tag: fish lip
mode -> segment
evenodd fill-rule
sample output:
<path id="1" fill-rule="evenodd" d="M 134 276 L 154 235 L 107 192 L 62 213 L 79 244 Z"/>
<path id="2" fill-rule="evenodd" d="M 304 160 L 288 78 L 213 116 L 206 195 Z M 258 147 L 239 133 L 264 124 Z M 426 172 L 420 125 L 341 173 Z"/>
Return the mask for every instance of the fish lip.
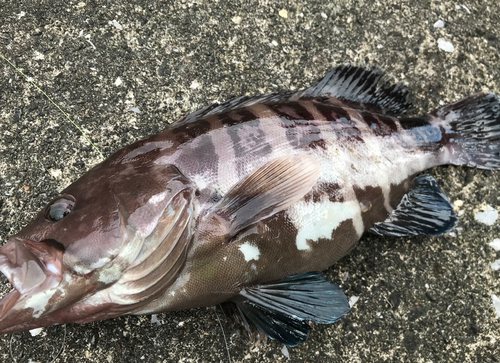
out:
<path id="1" fill-rule="evenodd" d="M 0 301 L 0 321 L 4 320 L 7 315 L 18 302 L 30 295 L 43 290 L 50 286 L 58 285 L 62 279 L 62 258 L 63 252 L 58 246 L 57 242 L 37 242 L 17 237 L 12 237 L 5 245 L 0 248 L 0 272 L 5 276 L 12 286 L 14 290 L 4 296 Z"/>

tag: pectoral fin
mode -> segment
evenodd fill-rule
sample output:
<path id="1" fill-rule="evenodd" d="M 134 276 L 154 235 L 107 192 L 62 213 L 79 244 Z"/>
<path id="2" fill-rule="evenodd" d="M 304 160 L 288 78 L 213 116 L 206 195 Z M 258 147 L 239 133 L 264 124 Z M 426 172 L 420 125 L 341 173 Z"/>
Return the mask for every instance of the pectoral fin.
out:
<path id="1" fill-rule="evenodd" d="M 441 235 L 448 232 L 455 227 L 458 219 L 452 205 L 433 177 L 429 175 L 422 175 L 412 180 L 413 186 L 403 198 L 398 206 L 384 222 L 376 223 L 369 231 L 375 234 L 389 236 L 425 235 L 436 236 Z"/>
<path id="2" fill-rule="evenodd" d="M 232 187 L 206 219 L 215 218 L 226 223 L 229 237 L 233 236 L 243 229 L 259 221 L 285 209 L 302 198 L 307 194 L 316 183 L 321 171 L 319 163 L 311 156 L 303 155 L 299 156 L 288 156 L 275 159 L 267 163 Z"/>
<path id="3" fill-rule="evenodd" d="M 311 321 L 322 324 L 332 324 L 347 314 L 350 309 L 347 298 L 338 285 L 329 280 L 324 274 L 317 272 L 306 273 L 290 276 L 279 282 L 256 286 L 242 290 L 233 300 L 248 331 L 250 322 L 269 337 L 289 346 L 295 346 L 305 341 L 311 328 L 306 321 Z"/>

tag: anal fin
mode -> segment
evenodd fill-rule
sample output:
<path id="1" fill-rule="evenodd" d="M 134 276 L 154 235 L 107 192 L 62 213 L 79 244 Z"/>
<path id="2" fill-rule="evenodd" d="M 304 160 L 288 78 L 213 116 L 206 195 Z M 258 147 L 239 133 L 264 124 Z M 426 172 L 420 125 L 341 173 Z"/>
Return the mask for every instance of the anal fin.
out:
<path id="1" fill-rule="evenodd" d="M 369 231 L 375 234 L 387 236 L 397 236 L 422 235 L 437 236 L 445 234 L 454 228 L 458 220 L 455 212 L 449 200 L 440 188 L 435 179 L 429 175 L 421 175 L 412 180 L 413 186 L 403 198 L 398 206 L 384 222 L 376 223 Z"/>
<path id="2" fill-rule="evenodd" d="M 249 331 L 249 323 L 253 324 L 270 338 L 278 341 L 288 346 L 295 346 L 305 341 L 311 328 L 306 321 L 311 321 L 322 324 L 332 324 L 347 314 L 350 309 L 346 295 L 342 292 L 338 285 L 329 280 L 324 274 L 317 272 L 307 273 L 290 276 L 278 282 L 247 288 L 241 291 L 239 295 L 232 300 L 236 305 L 247 330 Z"/>

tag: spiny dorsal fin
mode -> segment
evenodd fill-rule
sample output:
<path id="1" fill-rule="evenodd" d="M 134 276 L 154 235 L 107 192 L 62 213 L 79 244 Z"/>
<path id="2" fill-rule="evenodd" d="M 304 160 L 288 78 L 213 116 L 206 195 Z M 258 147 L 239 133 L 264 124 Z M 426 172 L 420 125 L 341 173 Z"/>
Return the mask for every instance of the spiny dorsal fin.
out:
<path id="1" fill-rule="evenodd" d="M 246 177 L 230 189 L 224 197 L 207 217 L 207 223 L 211 224 L 210 220 L 214 218 L 220 221 L 224 221 L 230 239 L 243 229 L 261 220 L 271 216 L 287 208 L 307 194 L 316 183 L 321 171 L 321 166 L 313 157 L 305 155 L 287 156 L 277 158 L 267 163 Z"/>
<path id="2" fill-rule="evenodd" d="M 343 65 L 334 68 L 321 80 L 313 86 L 303 91 L 301 97 L 331 97 L 356 103 L 375 106 L 381 110 L 394 115 L 399 115 L 405 113 L 411 106 L 409 99 L 409 90 L 402 84 L 392 84 L 389 77 L 385 77 L 385 69 L 375 68 L 370 70 L 349 65 Z"/>
<path id="3" fill-rule="evenodd" d="M 216 103 L 187 115 L 177 122 L 190 122 L 195 120 L 213 115 L 220 114 L 227 111 L 250 106 L 259 103 L 277 103 L 281 101 L 289 99 L 292 95 L 296 94 L 296 91 L 287 91 L 287 92 L 267 94 L 266 95 L 244 96 L 229 100 L 222 103 Z"/>
<path id="4" fill-rule="evenodd" d="M 397 207 L 384 222 L 376 223 L 369 231 L 378 235 L 391 236 L 425 235 L 438 236 L 448 232 L 455 227 L 458 219 L 452 205 L 433 177 L 429 175 L 422 175 L 412 180 L 413 186 L 403 198 Z"/>

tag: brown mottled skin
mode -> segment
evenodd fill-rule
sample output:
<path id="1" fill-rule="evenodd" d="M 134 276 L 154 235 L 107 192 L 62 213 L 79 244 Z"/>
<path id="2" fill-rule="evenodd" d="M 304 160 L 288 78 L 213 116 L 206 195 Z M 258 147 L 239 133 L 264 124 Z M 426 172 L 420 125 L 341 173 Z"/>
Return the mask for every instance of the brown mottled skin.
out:
<path id="1" fill-rule="evenodd" d="M 126 314 L 142 314 L 217 304 L 234 297 L 243 288 L 281 279 L 294 274 L 326 269 L 351 250 L 364 231 L 385 220 L 407 191 L 413 176 L 430 167 L 451 162 L 447 144 L 441 142 L 442 128 L 431 122 L 433 118 L 421 119 L 417 132 L 373 105 L 363 105 L 326 97 L 299 97 L 269 99 L 212 113 L 194 114 L 145 140 L 139 141 L 117 152 L 65 189 L 60 195 L 76 201 L 69 214 L 57 222 L 49 220 L 52 203 L 0 250 L 0 269 L 17 288 L 0 302 L 0 333 L 9 333 L 57 323 L 94 321 Z M 240 216 L 227 196 L 257 203 Z M 46 276 L 45 283 L 36 286 L 36 276 Z M 266 192 L 271 196 L 261 199 L 251 199 Z M 32 279 L 35 288 L 27 288 Z M 426 134 L 435 139 L 426 141 Z"/>

